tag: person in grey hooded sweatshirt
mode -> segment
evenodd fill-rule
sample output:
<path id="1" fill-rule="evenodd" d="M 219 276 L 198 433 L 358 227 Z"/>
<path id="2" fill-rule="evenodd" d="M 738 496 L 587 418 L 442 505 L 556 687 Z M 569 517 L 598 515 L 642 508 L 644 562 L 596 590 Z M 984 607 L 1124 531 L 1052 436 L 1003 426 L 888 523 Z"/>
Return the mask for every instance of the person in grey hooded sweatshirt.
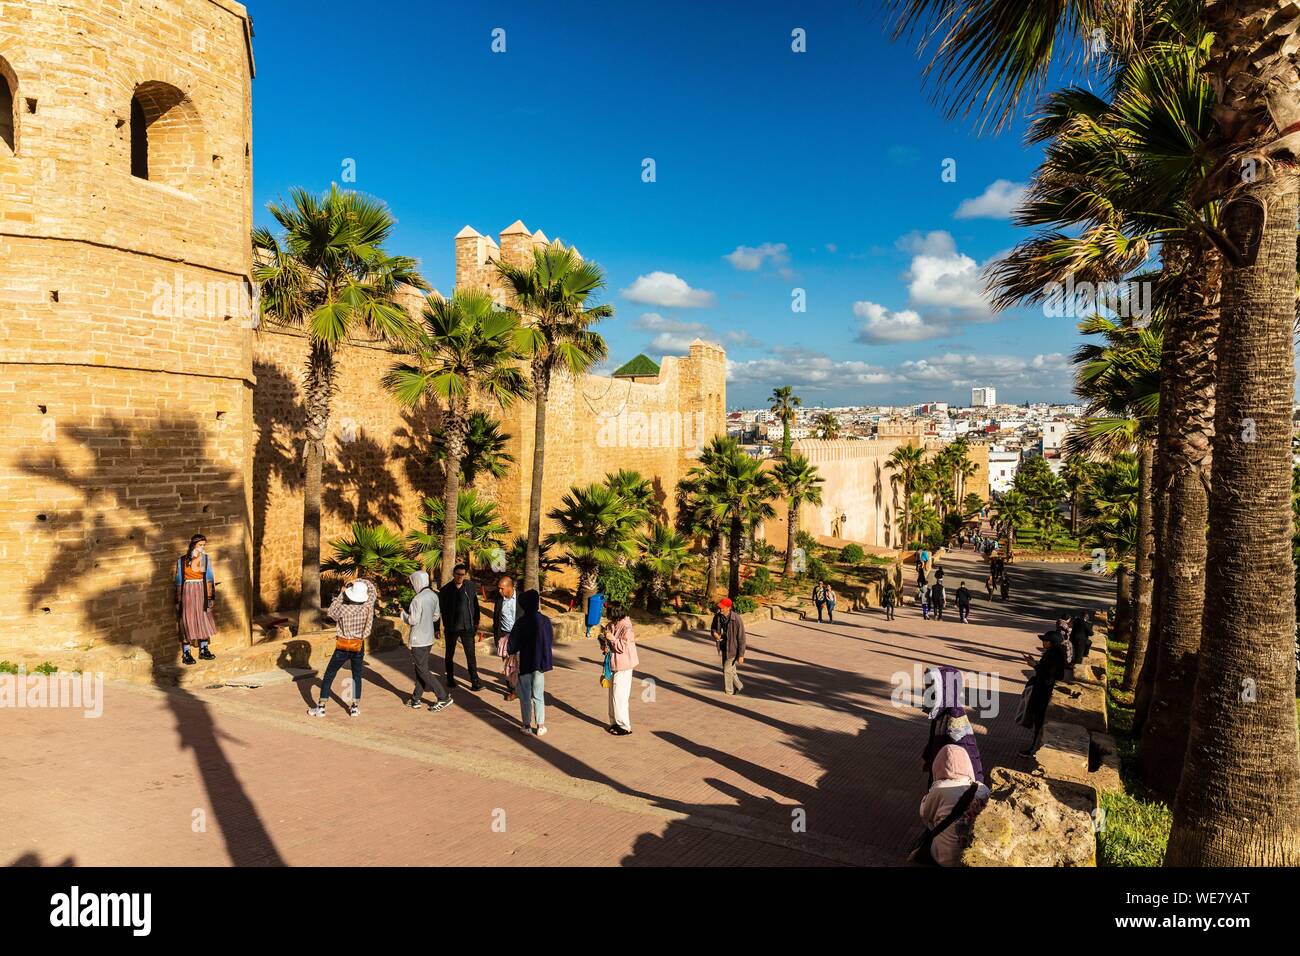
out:
<path id="1" fill-rule="evenodd" d="M 431 673 L 428 666 L 428 659 L 434 640 L 435 625 L 440 617 L 440 605 L 438 594 L 430 586 L 429 574 L 421 569 L 410 574 L 410 581 L 415 593 L 408 610 L 401 613 L 401 620 L 409 626 L 409 648 L 415 671 L 415 687 L 407 705 L 418 710 L 423 702 L 423 693 L 432 689 L 437 697 L 436 702 L 429 704 L 429 710 L 436 712 L 451 704 L 450 694 L 445 688 Z"/>

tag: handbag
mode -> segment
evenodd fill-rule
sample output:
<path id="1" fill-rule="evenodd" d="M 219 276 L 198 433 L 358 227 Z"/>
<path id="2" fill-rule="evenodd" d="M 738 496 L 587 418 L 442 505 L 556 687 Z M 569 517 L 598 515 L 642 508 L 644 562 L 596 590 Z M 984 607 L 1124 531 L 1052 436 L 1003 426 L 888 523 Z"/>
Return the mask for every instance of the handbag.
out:
<path id="1" fill-rule="evenodd" d="M 1035 726 L 1029 716 L 1029 707 L 1035 686 L 1037 676 L 1028 678 L 1018 704 L 1014 718 L 1015 722 L 1022 727 L 1031 729 Z"/>
<path id="2" fill-rule="evenodd" d="M 950 812 L 934 829 L 925 829 L 919 837 L 915 847 L 908 856 L 908 861 L 924 865 L 938 865 L 932 855 L 931 848 L 934 839 L 948 828 L 967 811 L 977 792 L 980 783 L 974 780 L 959 799 Z"/>
<path id="3" fill-rule="evenodd" d="M 604 655 L 602 674 L 600 678 L 600 683 L 602 687 L 607 687 L 611 686 L 613 673 L 611 661 L 611 654 L 607 651 Z"/>

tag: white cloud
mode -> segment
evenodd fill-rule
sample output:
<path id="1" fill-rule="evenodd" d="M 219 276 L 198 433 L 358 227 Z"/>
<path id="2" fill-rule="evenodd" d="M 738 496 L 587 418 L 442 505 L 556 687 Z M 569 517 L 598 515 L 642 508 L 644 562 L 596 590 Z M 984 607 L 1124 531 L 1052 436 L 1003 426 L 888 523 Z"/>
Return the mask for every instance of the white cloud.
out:
<path id="1" fill-rule="evenodd" d="M 629 287 L 620 291 L 623 297 L 630 301 L 648 305 L 673 308 L 698 308 L 711 306 L 715 300 L 714 293 L 691 288 L 687 282 L 674 274 L 656 271 L 638 277 Z"/>
<path id="2" fill-rule="evenodd" d="M 691 342 L 698 338 L 708 341 L 721 342 L 728 346 L 756 348 L 762 344 L 745 330 L 724 330 L 717 332 L 702 322 L 673 319 L 654 312 L 646 312 L 633 322 L 631 327 L 653 333 L 647 344 L 647 350 L 664 354 L 687 354 Z"/>
<path id="3" fill-rule="evenodd" d="M 836 360 L 824 354 L 796 348 L 780 348 L 770 356 L 751 361 L 728 361 L 728 380 L 748 392 L 767 391 L 776 386 L 789 384 L 810 392 L 835 392 L 843 401 L 905 403 L 962 392 L 971 385 L 993 383 L 1011 393 L 1035 393 L 1065 396 L 1070 392 L 1070 359 L 1060 353 L 1042 354 L 1029 357 L 948 352 L 887 367 L 853 360 Z"/>
<path id="4" fill-rule="evenodd" d="M 912 233 L 899 239 L 898 246 L 914 255 L 904 278 L 908 283 L 909 305 L 951 310 L 960 313 L 954 317 L 966 320 L 987 320 L 992 317 L 981 266 L 975 259 L 958 251 L 951 235 L 941 230 L 924 234 Z"/>
<path id="5" fill-rule="evenodd" d="M 920 341 L 940 337 L 949 331 L 948 325 L 940 323 L 932 323 L 913 310 L 891 311 L 881 305 L 868 301 L 858 301 L 853 304 L 854 314 L 864 320 L 859 330 L 857 341 L 867 343 Z"/>
<path id="6" fill-rule="evenodd" d="M 998 179 L 988 185 L 980 196 L 968 198 L 962 201 L 954 215 L 957 220 L 977 218 L 1009 219 L 1024 199 L 1028 189 L 1027 184 L 1017 183 L 1004 179 Z"/>
<path id="7" fill-rule="evenodd" d="M 790 262 L 786 243 L 764 243 L 756 247 L 739 246 L 732 252 L 723 257 L 737 269 L 743 271 L 757 271 L 767 261 L 776 266 L 785 266 Z"/>

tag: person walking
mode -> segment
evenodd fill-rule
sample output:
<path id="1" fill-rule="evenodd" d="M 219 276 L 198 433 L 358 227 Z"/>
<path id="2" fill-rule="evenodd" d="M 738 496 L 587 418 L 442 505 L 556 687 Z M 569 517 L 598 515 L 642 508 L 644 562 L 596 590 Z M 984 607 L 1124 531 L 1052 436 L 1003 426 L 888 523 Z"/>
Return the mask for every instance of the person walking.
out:
<path id="1" fill-rule="evenodd" d="M 961 623 L 969 623 L 969 616 L 971 601 L 971 594 L 969 590 L 966 586 L 966 582 L 962 580 L 955 594 L 955 598 L 959 612 L 959 616 Z"/>
<path id="2" fill-rule="evenodd" d="M 175 607 L 182 650 L 182 662 L 186 665 L 197 664 L 191 649 L 194 644 L 198 645 L 200 658 L 204 660 L 216 659 L 210 648 L 210 642 L 217 632 L 213 612 L 215 605 L 215 582 L 210 560 L 206 552 L 207 538 L 201 534 L 194 534 L 185 554 L 177 559 L 175 578 Z"/>
<path id="3" fill-rule="evenodd" d="M 1004 602 L 1008 601 L 1009 597 L 1009 576 L 1005 570 L 1003 570 L 1000 576 L 1000 590 L 1001 600 Z"/>
<path id="4" fill-rule="evenodd" d="M 887 581 L 883 589 L 881 605 L 885 615 L 886 620 L 891 621 L 895 619 L 895 606 L 897 602 L 897 592 L 892 581 Z"/>
<path id="5" fill-rule="evenodd" d="M 451 703 L 450 695 L 429 671 L 428 660 L 433 643 L 437 623 L 440 617 L 440 606 L 437 593 L 431 588 L 427 571 L 417 570 L 410 575 L 410 583 L 415 592 L 408 609 L 400 613 L 400 620 L 409 626 L 408 644 L 415 675 L 415 685 L 407 706 L 418 710 L 422 705 L 424 692 L 434 690 L 435 700 L 427 706 L 432 713 L 442 710 Z"/>
<path id="6" fill-rule="evenodd" d="M 517 699 L 518 673 L 518 658 L 508 652 L 508 640 L 517 615 L 517 601 L 514 578 L 508 574 L 502 574 L 498 579 L 497 594 L 494 600 L 492 628 L 496 654 L 502 659 L 502 674 L 505 685 L 503 696 L 505 701 L 513 701 Z"/>
<path id="7" fill-rule="evenodd" d="M 832 588 L 826 581 L 822 581 L 821 584 L 823 602 L 826 610 L 828 623 L 834 623 L 833 615 L 837 599 L 835 593 Z"/>
<path id="8" fill-rule="evenodd" d="M 746 636 L 744 623 L 740 616 L 733 611 L 732 601 L 727 597 L 718 602 L 718 609 L 712 620 L 710 630 L 723 662 L 724 691 L 728 696 L 743 693 L 744 685 L 739 676 L 738 666 L 743 663 L 746 646 Z"/>
<path id="9" fill-rule="evenodd" d="M 923 615 L 923 619 L 927 621 L 930 619 L 931 607 L 930 587 L 922 583 L 918 589 L 917 599 L 922 609 Z"/>
<path id="10" fill-rule="evenodd" d="M 521 595 L 518 607 L 519 612 L 509 637 L 507 649 L 508 653 L 518 655 L 519 668 L 518 691 L 521 713 L 521 730 L 540 737 L 547 733 L 544 702 L 545 676 L 553 667 L 553 629 L 551 619 L 540 611 L 540 596 L 537 590 L 528 590 Z"/>
<path id="11" fill-rule="evenodd" d="M 483 686 L 478 675 L 476 663 L 475 641 L 481 615 L 476 584 L 468 579 L 468 567 L 464 564 L 458 564 L 454 567 L 452 580 L 442 586 L 439 592 L 441 611 L 440 625 L 442 629 L 445 645 L 444 659 L 446 683 L 449 691 L 457 686 L 454 674 L 454 659 L 456 643 L 460 642 L 464 649 L 471 691 L 479 691 Z"/>
<path id="12" fill-rule="evenodd" d="M 946 592 L 941 579 L 937 579 L 930 589 L 930 602 L 935 615 L 936 620 L 943 620 L 943 613 L 946 603 Z"/>
<path id="13" fill-rule="evenodd" d="M 353 685 L 350 713 L 351 717 L 358 717 L 364 666 L 364 647 L 373 625 L 378 594 L 375 585 L 367 579 L 357 578 L 335 596 L 326 614 L 336 622 L 336 647 L 325 669 L 318 703 L 309 709 L 310 716 L 322 717 L 326 716 L 326 702 L 330 700 L 332 683 L 338 671 L 346 662 L 350 667 Z"/>
<path id="14" fill-rule="evenodd" d="M 985 584 L 987 596 L 989 601 L 992 602 L 994 598 L 995 590 L 994 580 L 991 572 L 986 578 Z"/>
<path id="15" fill-rule="evenodd" d="M 612 676 L 608 687 L 609 707 L 609 733 L 620 737 L 631 733 L 630 708 L 630 696 L 633 680 L 633 671 L 639 664 L 632 621 L 625 606 L 619 603 L 610 603 L 608 607 L 608 623 L 603 630 L 600 640 L 601 650 L 609 653 Z"/>
<path id="16" fill-rule="evenodd" d="M 824 582 L 817 582 L 813 588 L 811 598 L 816 608 L 818 623 L 822 623 L 826 603 Z"/>

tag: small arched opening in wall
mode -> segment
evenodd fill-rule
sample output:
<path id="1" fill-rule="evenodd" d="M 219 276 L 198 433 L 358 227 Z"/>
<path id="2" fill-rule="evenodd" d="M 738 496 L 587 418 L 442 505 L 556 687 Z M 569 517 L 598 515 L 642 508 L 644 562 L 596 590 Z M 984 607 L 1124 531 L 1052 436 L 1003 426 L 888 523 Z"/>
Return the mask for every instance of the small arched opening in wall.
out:
<path id="1" fill-rule="evenodd" d="M 201 158 L 204 154 L 204 138 L 202 122 L 192 101 L 177 87 L 158 81 L 148 81 L 137 86 L 132 97 L 130 117 L 131 174 L 135 177 L 186 191 L 194 191 L 201 183 Z"/>
<path id="2" fill-rule="evenodd" d="M 17 103 L 19 102 L 17 77 L 6 59 L 0 55 L 0 157 L 16 155 L 18 142 L 18 116 Z"/>

